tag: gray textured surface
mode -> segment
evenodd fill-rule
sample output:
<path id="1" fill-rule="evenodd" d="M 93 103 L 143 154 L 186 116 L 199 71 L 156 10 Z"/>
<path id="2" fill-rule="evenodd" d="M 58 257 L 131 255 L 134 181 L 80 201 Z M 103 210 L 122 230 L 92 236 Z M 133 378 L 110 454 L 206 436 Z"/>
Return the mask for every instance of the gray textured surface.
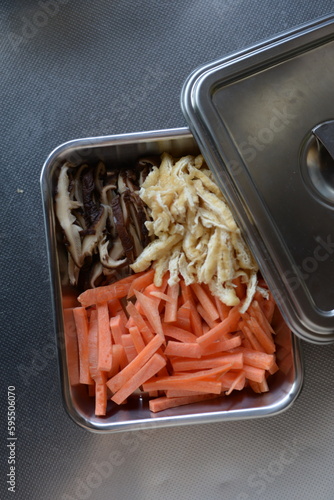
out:
<path id="1" fill-rule="evenodd" d="M 264 420 L 227 423 L 104 436 L 91 434 L 79 428 L 68 418 L 62 407 L 55 352 L 46 252 L 39 184 L 39 176 L 44 159 L 55 146 L 71 138 L 181 126 L 185 124 L 179 105 L 180 88 L 187 75 L 199 65 L 331 12 L 333 3 L 329 0 L 309 1 L 186 0 L 87 2 L 76 0 L 31 1 L 3 0 L 0 5 L 1 165 L 1 332 L 5 360 L 1 367 L 2 396 L 4 400 L 8 385 L 15 385 L 18 397 L 17 418 L 17 498 L 26 500 L 123 499 L 209 500 L 312 499 L 330 500 L 334 499 L 334 477 L 332 473 L 334 439 L 333 426 L 334 347 L 304 346 L 306 369 L 305 387 L 298 401 L 284 414 Z M 0 498 L 11 498 L 5 487 L 6 466 L 2 471 Z M 1 427 L 2 439 L 1 455 L 6 458 L 5 429 Z M 1 406 L 1 425 L 5 423 L 5 408 Z"/>

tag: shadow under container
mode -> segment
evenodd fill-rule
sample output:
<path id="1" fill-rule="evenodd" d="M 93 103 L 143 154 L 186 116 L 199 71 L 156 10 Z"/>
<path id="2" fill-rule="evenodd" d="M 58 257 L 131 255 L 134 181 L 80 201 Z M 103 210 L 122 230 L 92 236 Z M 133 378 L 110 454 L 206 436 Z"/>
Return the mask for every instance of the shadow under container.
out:
<path id="1" fill-rule="evenodd" d="M 276 331 L 277 363 L 280 369 L 268 381 L 270 389 L 268 393 L 256 394 L 246 388 L 242 392 L 235 391 L 229 396 L 166 410 L 158 413 L 150 412 L 146 395 L 135 395 L 129 398 L 127 404 L 119 406 L 109 400 L 106 417 L 95 417 L 94 412 L 94 399 L 89 396 L 85 386 L 70 386 L 67 365 L 64 332 L 63 310 L 66 306 L 65 297 L 77 295 L 75 288 L 62 285 L 61 253 L 63 252 L 60 235 L 56 222 L 53 201 L 60 167 L 67 160 L 75 164 L 104 162 L 107 167 L 126 165 L 131 168 L 140 157 L 168 152 L 175 157 L 200 153 L 197 143 L 188 128 L 175 129 L 74 140 L 61 145 L 49 156 L 44 165 L 41 180 L 47 238 L 48 251 L 55 324 L 59 357 L 59 366 L 64 406 L 70 416 L 78 425 L 95 432 L 111 432 L 143 429 L 245 419 L 275 415 L 287 409 L 296 399 L 302 387 L 303 379 L 303 367 L 300 344 L 297 338 L 280 318 L 274 326 Z"/>

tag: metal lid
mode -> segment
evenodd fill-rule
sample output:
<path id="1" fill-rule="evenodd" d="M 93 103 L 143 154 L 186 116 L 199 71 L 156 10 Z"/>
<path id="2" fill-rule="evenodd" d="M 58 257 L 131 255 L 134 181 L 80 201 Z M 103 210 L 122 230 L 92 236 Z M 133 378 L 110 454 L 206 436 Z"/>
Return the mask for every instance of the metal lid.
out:
<path id="1" fill-rule="evenodd" d="M 198 69 L 188 79 L 183 88 L 181 99 L 182 108 L 189 125 L 208 164 L 215 174 L 221 188 L 234 210 L 235 215 L 287 322 L 296 334 L 307 340 L 319 343 L 334 342 L 334 168 L 332 132 L 334 136 L 334 16 L 302 27 L 297 30 Z"/>

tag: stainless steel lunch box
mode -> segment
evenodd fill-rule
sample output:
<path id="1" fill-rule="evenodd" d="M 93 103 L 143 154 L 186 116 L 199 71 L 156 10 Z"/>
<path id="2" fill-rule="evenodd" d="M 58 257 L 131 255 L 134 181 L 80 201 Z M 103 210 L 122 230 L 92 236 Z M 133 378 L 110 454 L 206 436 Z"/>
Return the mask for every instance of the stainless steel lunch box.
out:
<path id="1" fill-rule="evenodd" d="M 140 156 L 160 154 L 166 151 L 177 157 L 188 154 L 197 154 L 199 150 L 197 143 L 188 129 L 183 128 L 106 137 L 99 137 L 75 140 L 64 144 L 51 153 L 44 165 L 41 180 L 44 208 L 55 322 L 59 355 L 59 364 L 64 406 L 75 422 L 87 429 L 98 432 L 111 432 L 219 421 L 242 419 L 274 415 L 288 408 L 299 394 L 303 381 L 302 358 L 298 339 L 292 334 L 283 321 L 276 325 L 277 335 L 277 360 L 280 370 L 270 378 L 270 393 L 256 394 L 246 390 L 233 393 L 228 397 L 166 410 L 156 414 L 150 412 L 145 397 L 130 397 L 128 403 L 116 408 L 111 402 L 105 418 L 95 417 L 93 398 L 89 397 L 84 387 L 71 387 L 69 383 L 66 360 L 63 317 L 64 295 L 68 296 L 69 292 L 61 283 L 61 263 L 53 202 L 57 175 L 60 166 L 66 159 L 77 163 L 100 160 L 104 161 L 107 166 L 116 165 L 133 165 Z"/>

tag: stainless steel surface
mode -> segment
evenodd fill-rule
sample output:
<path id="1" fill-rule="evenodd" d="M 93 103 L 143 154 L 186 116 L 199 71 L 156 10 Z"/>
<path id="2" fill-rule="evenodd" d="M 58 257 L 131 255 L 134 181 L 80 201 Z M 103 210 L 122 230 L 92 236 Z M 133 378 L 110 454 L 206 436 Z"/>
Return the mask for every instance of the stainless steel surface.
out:
<path id="1" fill-rule="evenodd" d="M 111 432 L 140 429 L 150 427 L 163 427 L 197 423 L 253 418 L 278 414 L 289 407 L 299 394 L 303 381 L 303 369 L 299 343 L 295 337 L 287 330 L 282 319 L 277 319 L 277 355 L 280 371 L 270 378 L 270 392 L 259 395 L 246 390 L 241 393 L 234 392 L 231 396 L 209 402 L 177 408 L 153 414 L 148 410 L 148 403 L 145 397 L 130 398 L 128 404 L 115 408 L 114 403 L 109 402 L 106 419 L 94 417 L 94 404 L 82 387 L 70 387 L 68 379 L 64 343 L 62 309 L 62 298 L 64 291 L 60 279 L 60 265 L 57 252 L 57 238 L 53 202 L 58 168 L 66 159 L 79 164 L 84 161 L 103 160 L 107 166 L 127 164 L 134 164 L 138 157 L 149 154 L 160 154 L 165 151 L 177 156 L 188 154 L 197 154 L 200 150 L 188 129 L 171 129 L 151 132 L 75 140 L 62 145 L 53 152 L 46 161 L 42 171 L 41 182 L 46 226 L 53 301 L 63 398 L 66 409 L 75 422 L 87 429 L 99 432 Z"/>
<path id="2" fill-rule="evenodd" d="M 332 284 L 334 273 L 334 249 L 333 172 L 317 175 L 317 189 L 310 189 L 313 180 L 305 182 L 309 169 L 305 164 L 305 147 L 314 127 L 334 118 L 334 22 L 331 16 L 227 58 L 205 66 L 194 72 L 185 85 L 182 97 L 183 111 L 201 149 L 235 211 L 236 216 L 260 264 L 261 269 L 274 294 L 286 319 L 296 334 L 312 342 L 327 343 L 334 341 L 334 288 Z"/>

